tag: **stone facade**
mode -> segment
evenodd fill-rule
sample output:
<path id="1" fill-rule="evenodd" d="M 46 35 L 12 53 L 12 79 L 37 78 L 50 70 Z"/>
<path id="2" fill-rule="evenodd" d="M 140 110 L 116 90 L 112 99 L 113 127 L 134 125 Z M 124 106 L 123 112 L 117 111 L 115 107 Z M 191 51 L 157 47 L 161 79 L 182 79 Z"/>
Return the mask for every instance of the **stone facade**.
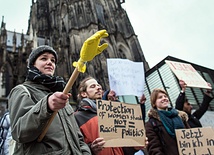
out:
<path id="1" fill-rule="evenodd" d="M 9 90 L 17 84 L 23 82 L 26 70 L 26 59 L 32 48 L 41 44 L 47 44 L 53 47 L 59 53 L 59 62 L 57 66 L 57 75 L 64 77 L 67 82 L 74 69 L 71 62 L 78 61 L 81 48 L 85 40 L 97 31 L 105 28 L 109 34 L 109 38 L 103 38 L 101 43 L 105 42 L 109 44 L 109 47 L 91 61 L 87 63 L 87 71 L 83 75 L 81 72 L 72 89 L 72 93 L 75 100 L 77 86 L 80 80 L 86 76 L 90 75 L 96 78 L 100 82 L 104 89 L 109 89 L 107 69 L 106 58 L 123 58 L 138 62 L 144 62 L 145 71 L 149 69 L 149 67 L 142 50 L 137 37 L 130 22 L 126 12 L 121 5 L 126 1 L 116 0 L 35 0 L 37 1 L 32 0 L 32 3 L 28 28 L 27 35 L 23 35 L 23 45 L 18 46 L 14 44 L 11 48 L 15 50 L 8 51 L 7 46 L 4 42 L 5 38 L 1 40 L 0 45 L 1 49 L 0 54 L 5 53 L 12 53 L 13 61 L 16 61 L 20 66 L 14 67 L 14 64 L 10 64 L 9 67 L 11 71 L 9 74 L 11 77 L 12 84 Z M 0 36 L 2 37 L 3 33 L 2 28 Z M 1 69 L 4 66 L 3 64 L 0 64 Z M 13 56 L 18 55 L 17 58 Z M 4 37 L 8 37 L 5 34 Z"/>

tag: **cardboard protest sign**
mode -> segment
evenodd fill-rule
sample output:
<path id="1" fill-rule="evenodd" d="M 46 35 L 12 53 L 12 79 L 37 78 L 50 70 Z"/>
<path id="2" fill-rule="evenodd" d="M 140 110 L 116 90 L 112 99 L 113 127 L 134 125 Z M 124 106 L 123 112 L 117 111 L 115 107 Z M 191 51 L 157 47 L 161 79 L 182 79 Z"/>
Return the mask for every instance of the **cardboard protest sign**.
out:
<path id="1" fill-rule="evenodd" d="M 179 155 L 213 155 L 214 153 L 214 132 L 213 128 L 209 127 L 205 127 L 207 128 L 198 128 L 184 129 L 180 129 L 176 130 L 177 146 L 178 144 Z"/>
<path id="2" fill-rule="evenodd" d="M 202 77 L 193 67 L 191 64 L 183 63 L 172 61 L 165 60 L 166 64 L 168 64 L 170 68 L 179 80 L 183 80 L 187 85 L 189 87 L 195 87 L 202 88 L 211 89 L 207 84 L 207 83 Z"/>
<path id="3" fill-rule="evenodd" d="M 140 96 L 143 94 L 144 88 L 145 79 L 143 63 L 141 62 L 134 62 L 127 59 L 107 59 L 107 65 L 108 73 L 110 88 L 116 92 L 117 96 L 128 95 Z"/>
<path id="4" fill-rule="evenodd" d="M 145 139 L 146 135 L 143 121 L 141 109 L 139 104 L 129 104 L 118 102 L 114 102 L 101 100 L 97 100 L 97 110 L 98 120 L 99 136 L 104 138 L 106 142 L 104 146 L 105 147 L 113 147 L 134 146 L 145 146 Z"/>

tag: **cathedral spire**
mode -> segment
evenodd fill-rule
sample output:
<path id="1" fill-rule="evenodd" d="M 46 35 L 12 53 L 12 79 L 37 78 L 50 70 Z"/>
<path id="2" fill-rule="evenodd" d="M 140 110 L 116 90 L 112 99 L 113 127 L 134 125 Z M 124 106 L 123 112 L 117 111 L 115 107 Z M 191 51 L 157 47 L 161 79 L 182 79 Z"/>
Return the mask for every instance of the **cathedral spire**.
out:
<path id="1" fill-rule="evenodd" d="M 33 39 L 33 33 L 32 24 L 30 22 L 29 35 L 29 40 L 32 41 Z"/>
<path id="2" fill-rule="evenodd" d="M 6 47 L 7 39 L 7 34 L 6 27 L 6 23 L 4 23 L 4 16 L 2 16 L 2 20 L 0 32 L 0 43 L 4 45 L 4 47 Z"/>
<path id="3" fill-rule="evenodd" d="M 24 36 L 23 31 L 22 29 L 21 40 L 21 46 L 24 46 Z"/>
<path id="4" fill-rule="evenodd" d="M 17 39 L 15 30 L 14 28 L 13 41 L 13 52 L 16 52 L 16 47 Z"/>
<path id="5" fill-rule="evenodd" d="M 4 16 L 2 16 L 2 19 L 1 28 L 4 28 L 5 25 L 4 20 Z"/>
<path id="6" fill-rule="evenodd" d="M 2 16 L 1 29 L 1 31 L 5 30 L 6 28 L 6 23 L 4 23 L 4 16 Z M 1 32 L 1 33 L 2 33 L 3 32 Z"/>
<path id="7" fill-rule="evenodd" d="M 25 51 L 25 47 L 24 49 L 25 45 L 25 40 L 23 31 L 22 29 L 21 40 L 21 52 L 24 53 Z"/>

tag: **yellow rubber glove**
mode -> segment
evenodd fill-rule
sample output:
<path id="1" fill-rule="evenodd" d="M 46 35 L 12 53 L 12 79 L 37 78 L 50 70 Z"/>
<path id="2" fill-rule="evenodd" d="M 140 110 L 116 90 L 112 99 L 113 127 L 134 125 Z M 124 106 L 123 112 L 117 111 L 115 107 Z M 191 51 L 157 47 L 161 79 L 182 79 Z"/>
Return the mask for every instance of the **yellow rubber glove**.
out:
<path id="1" fill-rule="evenodd" d="M 79 58 L 78 62 L 74 62 L 73 65 L 74 67 L 78 67 L 78 71 L 84 73 L 86 69 L 86 63 L 87 61 L 91 61 L 95 56 L 99 54 L 105 49 L 109 46 L 107 45 L 109 44 L 105 43 L 99 46 L 101 38 L 106 37 L 108 37 L 108 34 L 106 30 L 100 30 L 86 40 L 83 45 L 80 52 L 80 60 Z"/>

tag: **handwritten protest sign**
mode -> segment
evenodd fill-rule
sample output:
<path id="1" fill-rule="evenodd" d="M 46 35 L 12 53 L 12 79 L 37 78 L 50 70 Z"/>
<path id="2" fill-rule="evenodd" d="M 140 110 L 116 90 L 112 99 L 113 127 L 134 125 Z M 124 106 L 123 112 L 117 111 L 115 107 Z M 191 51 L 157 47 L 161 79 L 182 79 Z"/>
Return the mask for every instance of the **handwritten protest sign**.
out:
<path id="1" fill-rule="evenodd" d="M 193 67 L 191 64 L 183 63 L 172 61 L 165 60 L 166 64 L 168 64 L 171 70 L 172 70 L 179 80 L 183 80 L 187 85 L 189 87 L 195 87 L 202 88 L 211 89 L 207 84 L 207 83 L 202 77 Z"/>
<path id="2" fill-rule="evenodd" d="M 184 129 L 180 129 L 176 130 L 176 134 L 177 142 L 179 153 L 181 155 L 213 155 L 214 153 L 214 132 L 213 128 L 209 127 L 205 127 L 207 128 L 198 128 Z"/>
<path id="3" fill-rule="evenodd" d="M 118 102 L 114 102 L 101 100 L 97 100 L 97 110 L 98 120 L 99 136 L 104 138 L 106 142 L 104 147 L 113 147 L 134 146 L 145 146 L 145 131 L 144 124 L 143 122 L 141 109 L 139 104 L 129 104 Z"/>
<path id="4" fill-rule="evenodd" d="M 144 89 L 144 85 L 145 79 L 143 63 L 141 62 L 134 62 L 127 59 L 107 59 L 107 65 L 108 73 L 110 88 L 115 91 L 118 96 L 127 95 L 141 96 L 143 93 Z"/>

